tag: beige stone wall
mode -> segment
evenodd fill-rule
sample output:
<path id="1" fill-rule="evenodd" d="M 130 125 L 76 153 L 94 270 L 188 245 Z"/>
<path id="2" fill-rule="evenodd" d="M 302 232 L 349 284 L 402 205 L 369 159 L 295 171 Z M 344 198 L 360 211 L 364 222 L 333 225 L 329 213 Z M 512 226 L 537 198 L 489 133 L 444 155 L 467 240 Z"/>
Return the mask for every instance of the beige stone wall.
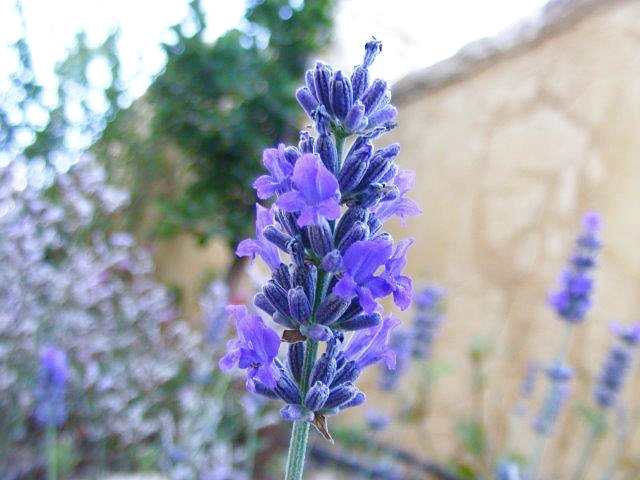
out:
<path id="1" fill-rule="evenodd" d="M 590 400 L 589 388 L 611 338 L 606 326 L 613 319 L 629 322 L 640 318 L 640 2 L 611 2 L 572 26 L 449 85 L 410 96 L 399 104 L 399 127 L 391 138 L 402 144 L 401 164 L 417 172 L 415 198 L 425 211 L 402 232 L 417 238 L 407 267 L 414 278 L 435 281 L 449 289 L 449 320 L 438 343 L 436 356 L 454 366 L 454 373 L 440 382 L 434 397 L 436 415 L 429 421 L 431 445 L 423 451 L 451 454 L 453 421 L 471 412 L 471 393 L 465 350 L 475 336 L 488 336 L 494 340 L 494 356 L 487 369 L 489 394 L 485 399 L 485 418 L 490 434 L 502 444 L 507 434 L 507 421 L 527 359 L 547 359 L 558 346 L 562 326 L 545 305 L 545 297 L 566 259 L 583 213 L 592 209 L 604 215 L 604 245 L 594 310 L 584 326 L 577 328 L 571 346 L 571 358 L 579 370 L 578 385 L 573 398 Z M 572 466 L 585 429 L 578 417 L 573 414 L 563 417 L 566 429 L 548 448 L 554 478 L 566 478 L 566 468 Z M 635 440 L 627 445 L 627 454 L 640 458 L 640 375 L 637 367 L 633 375 L 634 395 L 626 395 L 635 407 Z M 426 441 L 420 427 L 397 427 L 388 436 L 421 452 Z M 526 428 L 515 435 L 523 453 L 529 453 Z M 380 397 L 377 405 L 388 410 L 399 407 Z M 606 441 L 599 452 L 604 455 L 611 445 Z"/>

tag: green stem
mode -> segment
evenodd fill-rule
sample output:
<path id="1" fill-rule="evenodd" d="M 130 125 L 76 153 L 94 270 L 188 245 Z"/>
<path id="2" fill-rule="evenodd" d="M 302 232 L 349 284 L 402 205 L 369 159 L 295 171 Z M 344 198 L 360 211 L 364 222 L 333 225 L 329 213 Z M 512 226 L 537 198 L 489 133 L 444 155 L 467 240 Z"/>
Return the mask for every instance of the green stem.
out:
<path id="1" fill-rule="evenodd" d="M 57 436 L 56 430 L 54 426 L 49 426 L 46 431 L 46 443 L 47 465 L 47 480 L 57 480 L 57 454 L 56 450 Z"/>
<path id="2" fill-rule="evenodd" d="M 572 480 L 582 480 L 586 472 L 587 467 L 592 456 L 595 447 L 599 438 L 598 432 L 596 428 L 592 427 L 586 441 L 584 446 L 578 463 L 572 477 Z"/>
<path id="3" fill-rule="evenodd" d="M 290 441 L 286 469 L 285 480 L 302 480 L 303 476 L 306 452 L 310 427 L 310 423 L 306 421 L 296 421 L 293 425 Z M 308 380 L 312 369 L 316 359 L 318 348 L 318 342 L 307 338 L 306 343 L 306 348 L 302 371 L 301 382 L 301 391 L 303 399 L 308 389 Z"/>
<path id="4" fill-rule="evenodd" d="M 303 480 L 304 466 L 307 446 L 310 427 L 310 423 L 305 421 L 296 421 L 293 425 L 290 442 L 286 468 L 285 480 Z"/>

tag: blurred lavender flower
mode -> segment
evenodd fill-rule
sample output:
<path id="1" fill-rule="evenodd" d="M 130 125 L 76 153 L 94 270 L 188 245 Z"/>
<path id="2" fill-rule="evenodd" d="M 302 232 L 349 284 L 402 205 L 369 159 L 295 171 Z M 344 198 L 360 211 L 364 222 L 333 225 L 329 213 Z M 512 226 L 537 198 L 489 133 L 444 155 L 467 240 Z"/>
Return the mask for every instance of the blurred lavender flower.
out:
<path id="1" fill-rule="evenodd" d="M 216 280 L 209 284 L 205 291 L 201 296 L 199 302 L 201 312 L 201 316 L 205 331 L 205 336 L 210 345 L 217 347 L 225 338 L 228 332 L 228 327 L 227 316 L 225 308 L 228 303 L 228 297 L 229 295 L 228 288 L 222 281 Z"/>
<path id="2" fill-rule="evenodd" d="M 584 216 L 583 223 L 583 231 L 576 241 L 575 249 L 572 255 L 570 263 L 560 278 L 561 288 L 550 295 L 549 302 L 551 306 L 561 318 L 570 323 L 580 323 L 584 318 L 591 305 L 591 295 L 593 287 L 593 280 L 590 273 L 596 265 L 596 257 L 601 247 L 600 234 L 601 221 L 599 215 L 592 212 Z"/>
<path id="3" fill-rule="evenodd" d="M 412 332 L 406 329 L 396 330 L 391 337 L 390 344 L 390 348 L 395 352 L 396 358 L 396 365 L 394 369 L 382 367 L 380 369 L 379 385 L 382 390 L 391 391 L 395 389 L 403 375 L 409 368 L 412 356 L 414 341 Z"/>
<path id="4" fill-rule="evenodd" d="M 514 462 L 508 461 L 504 461 L 499 463 L 496 473 L 496 480 L 523 480 L 524 478 L 521 474 L 520 468 L 518 464 Z"/>
<path id="5" fill-rule="evenodd" d="M 412 281 L 402 273 L 412 239 L 396 242 L 383 229 L 383 220 L 397 214 L 403 219 L 420 211 L 406 195 L 413 182 L 412 173 L 398 170 L 395 160 L 400 150 L 397 143 L 375 150 L 372 142 L 394 126 L 396 111 L 390 104 L 390 91 L 383 80 L 369 82 L 368 69 L 381 49 L 380 42 L 373 40 L 366 44 L 364 61 L 350 77 L 320 62 L 305 74 L 305 85 L 296 92 L 297 99 L 315 125 L 317 137 L 302 131 L 299 145 L 266 150 L 262 160 L 269 173 L 259 177 L 254 184 L 260 199 L 275 197 L 274 205 L 269 211 L 257 205 L 256 239 L 242 240 L 237 250 L 239 256 L 261 256 L 272 270 L 272 277 L 255 297 L 254 304 L 285 329 L 282 339 L 289 344 L 285 362 L 277 358 L 278 338 L 273 330 L 241 306 L 229 307 L 236 320 L 239 339 L 229 343 L 229 351 L 219 364 L 225 371 L 235 365 L 247 371 L 248 390 L 286 402 L 281 414 L 285 420 L 312 422 L 327 438 L 326 416 L 363 403 L 366 396 L 354 385 L 361 372 L 370 365 L 382 361 L 389 369 L 396 365 L 396 355 L 390 345 L 391 332 L 399 323 L 393 316 L 383 316 L 379 299 L 392 295 L 395 304 L 402 309 L 408 308 L 412 298 Z M 290 256 L 290 263 L 280 261 L 280 252 Z M 319 342 L 327 343 L 324 352 L 318 357 Z M 355 137 L 344 154 L 345 140 L 351 136 Z M 355 331 L 350 340 L 344 336 Z"/>
<path id="6" fill-rule="evenodd" d="M 63 425 L 66 419 L 67 415 L 66 403 L 65 398 L 69 376 L 69 369 L 66 356 L 64 352 L 52 346 L 45 346 L 40 353 L 40 364 L 36 394 L 37 402 L 37 406 L 35 412 L 35 416 L 38 422 L 44 427 L 59 427 Z"/>
<path id="7" fill-rule="evenodd" d="M 609 351 L 600 373 L 594 392 L 594 398 L 596 403 L 600 408 L 607 409 L 615 405 L 618 396 L 624 385 L 625 380 L 632 363 L 633 357 L 632 349 L 640 343 L 640 323 L 627 327 L 616 324 L 612 327 L 618 340 L 618 344 L 613 346 Z"/>
<path id="8" fill-rule="evenodd" d="M 372 431 L 377 432 L 385 430 L 391 422 L 391 418 L 380 411 L 369 409 L 366 414 L 365 417 L 366 424 L 368 429 Z"/>
<path id="9" fill-rule="evenodd" d="M 424 289 L 418 294 L 415 297 L 416 312 L 413 325 L 413 335 L 414 339 L 413 352 L 414 357 L 420 359 L 427 358 L 430 354 L 433 342 L 445 318 L 443 314 L 443 300 L 446 292 L 441 287 L 435 286 L 429 286 Z"/>
<path id="10" fill-rule="evenodd" d="M 533 423 L 533 429 L 538 435 L 543 436 L 549 435 L 570 393 L 570 386 L 569 382 L 573 376 L 573 370 L 564 363 L 556 362 L 545 370 L 546 375 L 550 384 L 550 391 Z"/>

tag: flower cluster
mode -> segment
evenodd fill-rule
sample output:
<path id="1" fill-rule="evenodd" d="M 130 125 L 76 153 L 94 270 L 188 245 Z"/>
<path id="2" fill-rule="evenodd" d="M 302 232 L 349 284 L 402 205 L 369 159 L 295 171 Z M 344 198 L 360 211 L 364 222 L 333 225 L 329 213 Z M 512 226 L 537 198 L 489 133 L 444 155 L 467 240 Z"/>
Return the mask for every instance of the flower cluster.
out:
<path id="1" fill-rule="evenodd" d="M 619 325 L 614 325 L 613 329 L 615 334 L 618 339 L 618 344 L 613 346 L 609 351 L 600 373 L 594 393 L 594 398 L 597 405 L 603 409 L 607 409 L 611 407 L 615 404 L 617 397 L 622 388 L 633 359 L 632 348 L 637 346 L 640 341 L 640 324 L 626 327 Z"/>
<path id="2" fill-rule="evenodd" d="M 0 471 L 11 473 L 19 460 L 35 465 L 40 454 L 35 430 L 28 428 L 30 418 L 62 426 L 66 438 L 77 441 L 75 448 L 83 459 L 97 459 L 106 444 L 109 458 L 128 469 L 132 458 L 128 453 L 143 442 L 160 451 L 158 437 L 175 430 L 174 444 L 189 439 L 188 451 L 199 452 L 198 457 L 161 466 L 174 479 L 205 477 L 211 462 L 233 468 L 243 466 L 223 450 L 239 438 L 254 415 L 246 414 L 236 430 L 211 436 L 220 423 L 228 423 L 229 415 L 238 418 L 239 405 L 216 396 L 215 380 L 227 380 L 218 374 L 212 353 L 225 346 L 220 336 L 210 340 L 220 343 L 215 348 L 178 316 L 172 295 L 155 279 L 153 257 L 128 232 L 114 231 L 110 216 L 123 207 L 128 195 L 106 183 L 106 173 L 91 156 L 68 159 L 73 166 L 66 173 L 55 173 L 43 187 L 32 179 L 27 166 L 16 158 L 0 168 L 0 350 L 0 426 L 11 453 L 0 457 Z M 219 414 L 215 423 L 203 415 L 191 415 L 190 405 L 180 400 L 190 391 Z M 211 307 L 204 312 L 213 324 L 217 303 L 227 301 L 223 289 L 211 289 L 208 294 Z M 176 474 L 188 463 L 189 474 Z M 62 378 L 70 378 L 61 394 Z M 196 435 L 195 431 L 206 431 L 208 438 Z M 69 361 L 65 364 L 59 351 L 63 351 Z M 46 344 L 55 345 L 57 350 L 42 347 Z M 239 444 L 232 449 L 244 452 Z"/>
<path id="3" fill-rule="evenodd" d="M 267 172 L 255 181 L 254 186 L 260 200 L 275 200 L 270 208 L 256 205 L 256 237 L 242 241 L 235 252 L 240 256 L 260 256 L 271 270 L 271 277 L 254 299 L 255 306 L 283 328 L 282 341 L 289 343 L 285 362 L 278 359 L 281 337 L 257 315 L 242 306 L 229 306 L 228 311 L 235 320 L 238 338 L 229 343 L 227 355 L 219 362 L 224 371 L 236 366 L 247 371 L 248 390 L 286 402 L 280 414 L 287 420 L 313 422 L 322 432 L 326 416 L 363 403 L 366 397 L 354 384 L 366 366 L 383 360 L 390 369 L 395 365 L 395 355 L 389 345 L 390 332 L 400 322 L 393 317 L 383 315 L 378 300 L 391 295 L 398 308 L 407 309 L 411 303 L 412 281 L 402 273 L 412 239 L 396 242 L 383 228 L 383 220 L 394 215 L 404 219 L 421 211 L 406 195 L 413 181 L 412 173 L 400 170 L 394 161 L 400 150 L 396 143 L 376 150 L 372 142 L 393 127 L 397 111 L 390 103 L 390 91 L 383 80 L 369 81 L 368 69 L 381 48 L 380 42 L 373 40 L 366 44 L 364 61 L 348 76 L 320 62 L 306 74 L 306 85 L 297 91 L 297 99 L 315 124 L 317 137 L 303 130 L 298 147 L 281 145 L 265 150 L 262 161 Z M 317 357 L 319 342 L 327 344 L 323 353 Z M 289 255 L 290 261 L 282 261 L 281 254 Z"/>
<path id="4" fill-rule="evenodd" d="M 560 280 L 561 288 L 550 295 L 549 302 L 559 317 L 570 323 L 578 323 L 582 322 L 591 305 L 591 296 L 593 288 L 593 281 L 591 273 L 596 264 L 596 257 L 601 247 L 600 234 L 600 216 L 593 212 L 585 215 L 583 222 L 583 232 L 578 238 L 569 265 L 562 274 Z"/>
<path id="5" fill-rule="evenodd" d="M 573 377 L 573 370 L 568 366 L 560 362 L 555 362 L 544 371 L 550 384 L 549 394 L 545 400 L 538 414 L 534 419 L 533 424 L 533 430 L 539 435 L 544 436 L 550 433 L 570 393 L 570 381 Z"/>
<path id="6" fill-rule="evenodd" d="M 395 389 L 402 375 L 409 367 L 412 358 L 420 361 L 429 357 L 433 342 L 444 319 L 443 306 L 444 290 L 440 287 L 429 285 L 414 296 L 414 303 L 416 311 L 412 325 L 408 328 L 394 331 L 390 342 L 393 349 L 396 353 L 396 366 L 395 370 L 381 369 L 380 376 L 380 388 L 387 391 Z"/>
<path id="7" fill-rule="evenodd" d="M 45 346 L 40 353 L 40 365 L 36 395 L 38 402 L 35 412 L 35 416 L 38 422 L 44 427 L 59 427 L 65 422 L 67 415 L 65 397 L 69 373 L 67 362 L 67 358 L 64 352 L 52 346 Z"/>

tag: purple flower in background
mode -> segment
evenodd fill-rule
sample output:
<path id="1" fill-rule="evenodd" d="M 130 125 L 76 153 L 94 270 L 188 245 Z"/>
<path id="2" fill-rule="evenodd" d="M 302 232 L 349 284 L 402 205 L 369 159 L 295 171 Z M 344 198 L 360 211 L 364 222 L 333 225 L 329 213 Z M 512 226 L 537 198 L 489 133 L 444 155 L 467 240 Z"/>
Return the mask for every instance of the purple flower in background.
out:
<path id="1" fill-rule="evenodd" d="M 559 416 L 564 405 L 570 394 L 570 381 L 573 376 L 573 370 L 566 365 L 560 362 L 556 362 L 546 369 L 546 374 L 550 384 L 550 391 L 533 423 L 533 429 L 538 435 L 545 436 L 551 433 L 551 431 Z"/>
<path id="2" fill-rule="evenodd" d="M 570 323 L 581 323 L 591 306 L 591 296 L 593 288 L 593 280 L 590 274 L 596 264 L 596 256 L 601 247 L 599 236 L 601 223 L 599 215 L 590 212 L 583 218 L 583 231 L 576 241 L 576 246 L 569 265 L 560 278 L 560 288 L 549 296 L 549 303 L 560 317 Z"/>
<path id="3" fill-rule="evenodd" d="M 263 153 L 262 162 L 265 167 L 270 173 L 267 175 L 263 175 L 257 178 L 253 185 L 259 199 L 267 199 L 277 194 L 281 194 L 291 189 L 291 177 L 294 169 L 293 165 L 286 157 L 284 144 L 280 144 L 277 149 L 273 148 L 266 149 Z"/>
<path id="4" fill-rule="evenodd" d="M 376 410 L 368 410 L 365 416 L 366 424 L 368 428 L 372 431 L 377 432 L 385 430 L 391 422 L 391 418 L 383 413 Z"/>
<path id="5" fill-rule="evenodd" d="M 436 286 L 429 286 L 419 292 L 414 299 L 416 311 L 412 328 L 413 344 L 413 356 L 418 359 L 423 359 L 429 357 L 433 342 L 445 318 L 443 314 L 443 304 L 445 292 L 443 288 Z"/>
<path id="6" fill-rule="evenodd" d="M 240 257 L 250 257 L 254 260 L 256 255 L 259 255 L 272 270 L 277 269 L 281 263 L 279 253 L 277 247 L 272 243 L 264 238 L 264 228 L 274 223 L 274 216 L 273 207 L 270 209 L 263 208 L 260 204 L 256 204 L 256 238 L 242 240 L 239 244 L 236 250 L 236 255 Z"/>
<path id="7" fill-rule="evenodd" d="M 594 392 L 594 398 L 597 405 L 603 409 L 607 409 L 615 405 L 618 396 L 623 387 L 633 360 L 633 348 L 637 346 L 640 341 L 640 323 L 626 327 L 615 323 L 612 328 L 618 340 L 618 344 L 611 347 L 602 366 Z"/>
<path id="8" fill-rule="evenodd" d="M 334 221 L 340 214 L 339 200 L 340 196 L 337 179 L 324 165 L 317 154 L 304 154 L 295 165 L 292 177 L 295 189 L 280 196 L 277 201 L 278 206 L 287 212 L 299 212 L 298 225 L 302 227 L 319 223 L 321 217 Z"/>
<path id="9" fill-rule="evenodd" d="M 37 403 L 35 414 L 37 421 L 44 427 L 59 427 L 65 422 L 67 415 L 65 397 L 66 389 L 69 376 L 69 371 L 66 354 L 62 351 L 52 346 L 45 346 L 40 353 L 40 363 L 36 393 Z"/>
<path id="10" fill-rule="evenodd" d="M 221 281 L 217 280 L 210 283 L 210 284 L 200 298 L 199 303 L 201 311 L 202 322 L 205 328 L 205 336 L 210 345 L 215 347 L 219 346 L 226 336 L 228 331 L 228 325 L 226 307 L 228 300 L 228 287 Z"/>
<path id="11" fill-rule="evenodd" d="M 379 384 L 381 389 L 387 391 L 393 391 L 397 386 L 402 376 L 409 368 L 413 350 L 414 340 L 411 331 L 404 329 L 402 330 L 397 330 L 392 333 L 389 345 L 395 354 L 396 360 L 395 368 L 391 369 L 384 367 L 380 369 L 380 375 Z"/>
<path id="12" fill-rule="evenodd" d="M 274 365 L 274 361 L 278 353 L 280 343 L 280 339 L 276 332 L 267 327 L 259 316 L 250 314 L 245 306 L 233 305 L 226 308 L 229 315 L 235 318 L 238 339 L 229 341 L 227 347 L 229 352 L 219 361 L 220 370 L 227 371 L 236 366 L 247 371 L 247 384 L 249 389 L 253 390 L 255 386 L 254 380 L 258 380 L 267 387 L 273 388 L 276 383 L 276 373 Z"/>
<path id="13" fill-rule="evenodd" d="M 385 288 L 390 292 L 387 280 L 373 274 L 390 259 L 393 248 L 392 243 L 384 238 L 379 239 L 358 241 L 348 248 L 343 257 L 343 265 L 345 270 L 342 276 L 332 291 L 339 296 L 348 299 L 357 296 L 362 307 L 367 313 L 374 312 L 377 306 L 374 291 L 381 296 Z"/>
<path id="14" fill-rule="evenodd" d="M 414 187 L 415 181 L 415 173 L 407 170 L 400 170 L 396 175 L 393 182 L 398 189 L 398 195 L 392 199 L 381 203 L 376 211 L 376 216 L 381 220 L 385 220 L 393 216 L 398 216 L 401 220 L 402 225 L 404 226 L 408 217 L 419 215 L 422 212 L 416 202 L 405 195 Z"/>

